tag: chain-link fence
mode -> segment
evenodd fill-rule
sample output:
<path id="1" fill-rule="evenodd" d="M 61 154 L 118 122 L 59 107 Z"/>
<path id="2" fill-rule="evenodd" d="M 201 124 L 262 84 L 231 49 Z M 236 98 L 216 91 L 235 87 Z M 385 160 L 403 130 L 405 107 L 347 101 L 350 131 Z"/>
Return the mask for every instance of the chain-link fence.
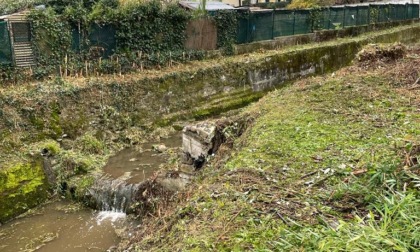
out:
<path id="1" fill-rule="evenodd" d="M 7 23 L 5 22 L 1 22 L 0 20 L 0 64 L 12 64 L 13 62 L 12 52 L 11 48 L 9 32 L 7 27 Z"/>
<path id="2" fill-rule="evenodd" d="M 348 6 L 335 6 L 327 8 L 308 10 L 276 10 L 242 13 L 238 23 L 237 43 L 239 44 L 272 39 L 276 37 L 310 33 L 319 30 L 339 29 L 344 27 L 348 27 L 412 19 L 419 18 L 419 4 L 370 4 L 372 5 Z"/>

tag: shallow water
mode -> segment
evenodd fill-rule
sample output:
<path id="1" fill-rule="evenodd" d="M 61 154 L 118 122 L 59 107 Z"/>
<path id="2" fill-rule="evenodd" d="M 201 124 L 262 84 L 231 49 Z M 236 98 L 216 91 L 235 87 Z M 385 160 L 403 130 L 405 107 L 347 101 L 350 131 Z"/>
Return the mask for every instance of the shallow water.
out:
<path id="1" fill-rule="evenodd" d="M 92 210 L 78 207 L 80 206 L 63 200 L 57 202 L 49 203 L 35 210 L 26 216 L 14 220 L 0 227 L 0 251 L 5 252 L 31 251 L 50 252 L 72 252 L 95 251 L 105 251 L 109 248 L 118 244 L 120 240 L 117 234 L 118 230 L 123 228 L 126 224 L 126 216 L 124 213 L 108 212 L 96 212 Z"/>
<path id="2" fill-rule="evenodd" d="M 49 252 L 72 252 L 95 251 L 106 251 L 120 242 L 119 234 L 125 229 L 134 225 L 134 221 L 127 221 L 125 213 L 108 211 L 94 211 L 68 201 L 56 201 L 41 206 L 22 217 L 16 219 L 0 227 L 0 252 L 32 251 Z M 146 179 L 159 169 L 160 165 L 167 162 L 169 156 L 166 152 L 160 153 L 153 149 L 153 146 L 162 144 L 169 148 L 181 147 L 182 141 L 180 132 L 158 142 L 143 144 L 139 146 L 142 151 L 133 148 L 125 149 L 109 159 L 103 170 L 113 178 L 122 178 L 129 183 L 137 183 Z"/>
<path id="3" fill-rule="evenodd" d="M 130 183 L 138 183 L 152 176 L 154 172 L 158 170 L 160 165 L 166 163 L 168 156 L 164 153 L 159 153 L 152 149 L 154 145 L 164 144 L 167 148 L 181 147 L 182 143 L 182 138 L 180 133 L 176 133 L 167 138 L 163 138 L 158 142 L 147 143 L 139 145 L 143 151 L 139 151 L 135 148 L 128 148 L 121 151 L 109 159 L 103 170 L 104 172 L 108 174 L 113 178 L 119 178 L 125 180 Z"/>

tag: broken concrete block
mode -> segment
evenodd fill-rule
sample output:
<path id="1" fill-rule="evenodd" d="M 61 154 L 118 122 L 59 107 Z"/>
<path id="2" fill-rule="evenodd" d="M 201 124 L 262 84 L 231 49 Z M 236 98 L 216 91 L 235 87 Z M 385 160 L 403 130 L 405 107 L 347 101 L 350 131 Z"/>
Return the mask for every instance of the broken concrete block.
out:
<path id="1" fill-rule="evenodd" d="M 202 122 L 195 125 L 191 125 L 184 127 L 182 137 L 183 152 L 189 154 L 194 160 L 198 159 L 203 156 L 206 157 L 213 149 L 213 144 L 216 133 L 216 126 L 214 123 L 206 122 Z"/>
<path id="2" fill-rule="evenodd" d="M 222 142 L 223 136 L 222 132 L 219 129 L 216 122 L 211 122 L 207 121 L 205 122 L 201 122 L 194 125 L 189 125 L 184 127 L 182 137 L 183 135 L 183 163 L 192 165 L 196 168 L 200 168 L 205 162 L 207 156 L 212 154 L 216 152 Z"/>

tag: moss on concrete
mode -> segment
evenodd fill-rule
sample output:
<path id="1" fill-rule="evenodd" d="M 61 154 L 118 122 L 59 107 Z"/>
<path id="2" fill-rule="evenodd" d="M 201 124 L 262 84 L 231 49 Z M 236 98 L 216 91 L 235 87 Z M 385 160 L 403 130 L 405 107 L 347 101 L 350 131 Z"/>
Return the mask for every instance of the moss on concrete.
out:
<path id="1" fill-rule="evenodd" d="M 25 162 L 20 162 L 5 168 L 0 171 L 0 224 L 16 216 L 37 205 L 41 202 L 45 200 L 48 194 L 48 183 L 47 183 L 43 168 L 43 163 L 42 159 L 38 159 L 31 162 L 27 161 Z"/>

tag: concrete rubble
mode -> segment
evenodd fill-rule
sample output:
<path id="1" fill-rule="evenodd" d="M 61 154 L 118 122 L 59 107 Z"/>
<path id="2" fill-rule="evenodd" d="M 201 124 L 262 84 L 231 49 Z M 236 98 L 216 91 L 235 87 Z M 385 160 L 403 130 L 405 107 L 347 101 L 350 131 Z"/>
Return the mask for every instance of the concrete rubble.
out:
<path id="1" fill-rule="evenodd" d="M 223 135 L 220 131 L 219 133 L 217 125 L 215 122 L 205 121 L 207 122 L 201 122 L 194 125 L 189 125 L 184 127 L 182 134 L 183 163 L 193 165 L 196 169 L 201 167 L 205 162 L 207 157 L 212 154 L 216 152 L 222 142 Z"/>

